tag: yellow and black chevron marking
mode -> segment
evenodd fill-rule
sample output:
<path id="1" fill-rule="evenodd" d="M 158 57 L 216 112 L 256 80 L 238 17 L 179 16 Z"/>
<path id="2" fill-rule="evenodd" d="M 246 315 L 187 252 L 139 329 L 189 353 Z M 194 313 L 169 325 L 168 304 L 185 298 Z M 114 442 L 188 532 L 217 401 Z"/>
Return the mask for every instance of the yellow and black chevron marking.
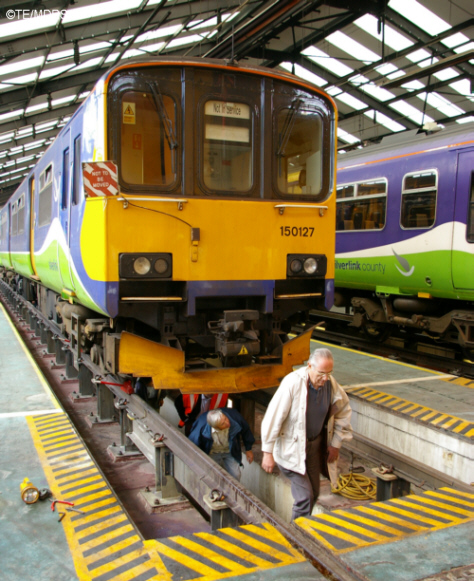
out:
<path id="1" fill-rule="evenodd" d="M 463 377 L 452 376 L 451 378 L 443 378 L 442 380 L 455 385 L 460 385 L 465 387 L 474 388 L 474 379 Z"/>
<path id="2" fill-rule="evenodd" d="M 191 535 L 171 537 L 154 543 L 154 547 L 173 576 L 173 581 L 186 581 L 190 580 L 209 581 L 293 564 L 305 561 L 304 557 L 290 545 L 280 533 L 273 527 L 267 524 L 260 525 L 246 525 L 235 528 L 227 528 L 221 529 L 215 533 L 196 533 Z"/>
<path id="3" fill-rule="evenodd" d="M 75 503 L 73 507 L 85 513 L 66 512 L 66 506 L 58 503 L 52 517 L 57 519 L 57 511 L 65 512 L 67 516 L 62 521 L 79 579 L 99 581 L 140 580 L 156 579 L 169 581 L 171 577 L 156 552 L 149 551 L 111 490 L 74 430 L 66 414 L 49 414 L 42 416 L 28 416 L 28 424 L 46 476 L 54 498 Z"/>
<path id="4" fill-rule="evenodd" d="M 300 517 L 295 521 L 298 525 L 330 549 L 338 553 L 350 551 L 363 546 L 386 543 L 412 534 L 454 526 L 474 519 L 474 494 L 459 491 L 449 488 L 442 488 L 435 491 L 428 491 L 421 494 L 372 503 L 346 510 L 338 510 L 315 517 Z"/>
<path id="5" fill-rule="evenodd" d="M 66 505 L 56 504 L 56 511 L 66 512 L 66 517 L 62 521 L 79 579 L 98 581 L 145 581 L 151 579 L 162 581 L 208 581 L 304 562 L 304 557 L 292 547 L 274 527 L 264 524 L 222 529 L 216 533 L 199 533 L 165 539 L 144 541 L 139 535 L 77 435 L 66 414 L 54 414 L 28 417 L 28 423 L 51 490 L 56 499 L 74 502 L 74 508 L 81 510 L 84 514 L 66 511 Z"/>
<path id="6" fill-rule="evenodd" d="M 451 415 L 440 412 L 395 396 L 365 387 L 356 387 L 347 389 L 348 394 L 374 403 L 386 408 L 388 408 L 434 426 L 441 428 L 468 438 L 474 437 L 474 423 Z"/>

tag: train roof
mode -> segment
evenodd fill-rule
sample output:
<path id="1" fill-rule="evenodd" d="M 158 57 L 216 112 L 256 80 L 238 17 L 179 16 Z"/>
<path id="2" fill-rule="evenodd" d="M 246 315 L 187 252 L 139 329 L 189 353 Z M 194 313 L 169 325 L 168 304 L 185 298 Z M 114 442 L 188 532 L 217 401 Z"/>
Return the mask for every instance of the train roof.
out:
<path id="1" fill-rule="evenodd" d="M 474 146 L 474 123 L 469 123 L 465 125 L 458 125 L 446 128 L 435 127 L 433 131 L 419 129 L 391 135 L 386 137 L 377 145 L 372 145 L 343 154 L 338 155 L 338 169 L 341 170 L 353 165 L 366 163 L 375 160 L 438 148 L 458 145 L 461 146 L 470 145 Z"/>

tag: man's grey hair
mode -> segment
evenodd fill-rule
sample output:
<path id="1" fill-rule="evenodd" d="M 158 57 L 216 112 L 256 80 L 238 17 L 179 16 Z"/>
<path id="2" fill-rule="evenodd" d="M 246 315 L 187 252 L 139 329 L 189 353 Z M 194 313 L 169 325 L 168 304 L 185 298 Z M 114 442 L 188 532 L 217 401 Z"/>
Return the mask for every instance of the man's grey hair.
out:
<path id="1" fill-rule="evenodd" d="M 330 350 L 326 348 L 320 348 L 315 350 L 314 350 L 311 354 L 308 361 L 308 364 L 314 365 L 315 364 L 322 359 L 334 361 L 333 356 Z"/>
<path id="2" fill-rule="evenodd" d="M 216 429 L 222 420 L 222 416 L 226 415 L 219 409 L 215 409 L 217 410 L 212 410 L 208 412 L 207 417 L 207 422 L 212 428 Z"/>

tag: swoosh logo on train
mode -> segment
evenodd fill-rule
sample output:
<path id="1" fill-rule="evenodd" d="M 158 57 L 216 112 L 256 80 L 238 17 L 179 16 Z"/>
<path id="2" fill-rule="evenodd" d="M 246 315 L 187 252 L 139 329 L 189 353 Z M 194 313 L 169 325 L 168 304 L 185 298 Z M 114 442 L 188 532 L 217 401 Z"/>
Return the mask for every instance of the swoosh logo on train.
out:
<path id="1" fill-rule="evenodd" d="M 409 262 L 403 257 L 399 256 L 392 247 L 392 251 L 397 260 L 402 268 L 400 268 L 396 263 L 395 265 L 397 269 L 403 276 L 407 277 L 412 275 L 415 269 L 414 265 L 410 267 L 410 266 Z"/>

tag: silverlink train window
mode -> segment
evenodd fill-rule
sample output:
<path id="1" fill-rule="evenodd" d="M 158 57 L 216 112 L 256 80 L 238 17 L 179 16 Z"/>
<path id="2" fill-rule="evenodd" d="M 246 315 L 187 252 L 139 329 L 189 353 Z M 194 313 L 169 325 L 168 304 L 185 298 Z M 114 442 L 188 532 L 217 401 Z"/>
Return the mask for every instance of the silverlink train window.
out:
<path id="1" fill-rule="evenodd" d="M 336 191 L 336 231 L 362 230 L 373 230 L 382 229 L 385 223 L 387 192 L 387 181 L 381 178 L 362 182 L 350 184 L 338 185 Z"/>
<path id="2" fill-rule="evenodd" d="M 121 105 L 121 176 L 129 184 L 153 186 L 170 186 L 176 181 L 177 175 L 176 106 L 174 100 L 170 97 L 160 93 L 157 89 L 149 92 L 141 91 L 128 91 L 122 94 Z"/>
<path id="3" fill-rule="evenodd" d="M 437 192 L 437 174 L 435 170 L 426 171 L 408 174 L 404 176 L 402 187 L 401 218 L 401 226 L 408 229 L 413 228 L 429 228 L 433 226 L 435 220 Z"/>
<path id="4" fill-rule="evenodd" d="M 222 192 L 246 192 L 250 190 L 253 184 L 253 172 L 252 113 L 249 105 L 241 102 L 229 102 L 218 100 L 209 100 L 204 103 L 203 165 L 202 170 L 204 186 L 210 190 Z"/>
<path id="5" fill-rule="evenodd" d="M 319 197 L 322 187 L 322 123 L 321 116 L 316 112 L 306 107 L 301 100 L 296 99 L 289 108 L 281 109 L 277 115 L 277 137 L 275 147 L 277 170 L 277 186 L 280 193 L 285 195 Z"/>

